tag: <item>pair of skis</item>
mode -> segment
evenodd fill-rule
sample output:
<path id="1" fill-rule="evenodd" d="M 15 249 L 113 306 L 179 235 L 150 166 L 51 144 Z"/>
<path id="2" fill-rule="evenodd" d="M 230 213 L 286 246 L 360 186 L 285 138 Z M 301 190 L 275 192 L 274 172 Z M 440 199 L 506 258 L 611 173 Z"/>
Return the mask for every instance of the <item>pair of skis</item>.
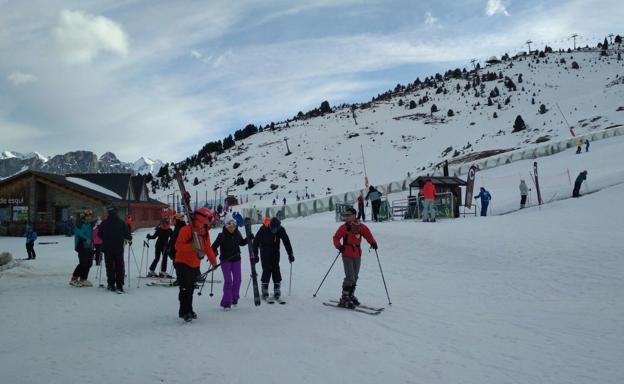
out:
<path id="1" fill-rule="evenodd" d="M 329 300 L 322 303 L 323 305 L 352 311 L 363 313 L 371 315 L 379 315 L 384 311 L 385 307 L 375 307 L 364 305 L 360 305 L 353 308 L 347 308 L 338 306 L 339 300 Z"/>

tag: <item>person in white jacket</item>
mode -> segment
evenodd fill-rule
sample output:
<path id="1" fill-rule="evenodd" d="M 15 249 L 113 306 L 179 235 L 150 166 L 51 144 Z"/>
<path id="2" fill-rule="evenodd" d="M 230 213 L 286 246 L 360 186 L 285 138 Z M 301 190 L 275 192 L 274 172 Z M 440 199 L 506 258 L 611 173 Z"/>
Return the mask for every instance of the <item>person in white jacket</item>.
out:
<path id="1" fill-rule="evenodd" d="M 521 180 L 519 187 L 521 198 L 520 205 L 520 209 L 525 208 L 526 203 L 529 190 L 525 182 L 525 180 Z"/>

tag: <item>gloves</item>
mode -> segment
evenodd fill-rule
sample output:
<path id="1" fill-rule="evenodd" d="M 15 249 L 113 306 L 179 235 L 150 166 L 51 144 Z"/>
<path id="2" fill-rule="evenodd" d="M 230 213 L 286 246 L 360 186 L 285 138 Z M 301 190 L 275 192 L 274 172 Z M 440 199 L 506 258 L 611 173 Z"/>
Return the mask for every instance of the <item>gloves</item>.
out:
<path id="1" fill-rule="evenodd" d="M 151 238 L 149 238 L 149 234 L 148 234 L 146 235 L 146 239 L 150 240 L 149 239 Z"/>
<path id="2" fill-rule="evenodd" d="M 292 263 L 295 261 L 294 255 L 290 254 L 288 257 L 289 262 Z"/>
<path id="3" fill-rule="evenodd" d="M 378 247 L 377 243 L 372 243 L 371 246 L 372 249 L 377 250 L 378 248 Z"/>
<path id="4" fill-rule="evenodd" d="M 132 240 L 129 240 L 128 243 L 130 245 L 132 245 Z"/>
<path id="5" fill-rule="evenodd" d="M 346 248 L 342 245 L 337 248 L 340 252 L 341 253 L 343 253 L 345 249 Z"/>

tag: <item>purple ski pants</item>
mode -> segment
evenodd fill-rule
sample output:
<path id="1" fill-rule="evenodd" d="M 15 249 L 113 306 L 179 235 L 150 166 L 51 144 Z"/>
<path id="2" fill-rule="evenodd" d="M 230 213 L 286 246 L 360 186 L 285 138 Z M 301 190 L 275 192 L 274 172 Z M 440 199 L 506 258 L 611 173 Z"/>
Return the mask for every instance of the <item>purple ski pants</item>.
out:
<path id="1" fill-rule="evenodd" d="M 221 268 L 224 278 L 223 295 L 220 306 L 224 307 L 230 307 L 233 302 L 237 302 L 239 298 L 239 292 L 241 284 L 241 260 L 236 261 L 221 261 Z"/>

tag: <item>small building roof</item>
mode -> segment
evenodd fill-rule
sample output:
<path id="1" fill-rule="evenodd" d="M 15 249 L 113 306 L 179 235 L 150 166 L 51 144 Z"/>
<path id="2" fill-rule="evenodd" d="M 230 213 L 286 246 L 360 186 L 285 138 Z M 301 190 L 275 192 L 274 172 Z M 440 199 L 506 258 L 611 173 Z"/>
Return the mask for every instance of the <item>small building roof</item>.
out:
<path id="1" fill-rule="evenodd" d="M 450 176 L 419 176 L 408 185 L 412 188 L 421 188 L 424 186 L 426 179 L 431 179 L 432 183 L 436 186 L 465 186 L 466 182 L 458 177 Z"/>

